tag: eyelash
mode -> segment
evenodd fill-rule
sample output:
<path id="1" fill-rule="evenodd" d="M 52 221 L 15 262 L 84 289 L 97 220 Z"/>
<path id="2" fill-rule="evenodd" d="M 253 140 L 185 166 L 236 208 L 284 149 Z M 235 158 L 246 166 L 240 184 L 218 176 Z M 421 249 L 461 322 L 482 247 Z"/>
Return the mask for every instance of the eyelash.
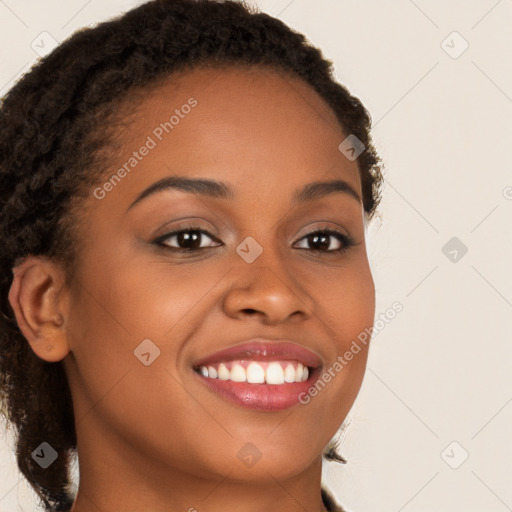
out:
<path id="1" fill-rule="evenodd" d="M 193 249 L 175 247 L 171 247 L 163 242 L 173 237 L 182 233 L 196 232 L 207 236 L 216 242 L 220 242 L 219 240 L 207 231 L 199 227 L 190 225 L 161 236 L 154 240 L 154 243 L 168 250 L 181 253 L 193 253 L 207 249 L 210 247 L 204 247 Z M 308 250 L 318 253 L 331 254 L 336 253 L 340 254 L 346 251 L 356 244 L 351 236 L 331 228 L 327 228 L 325 229 L 318 229 L 306 234 L 297 241 L 300 241 L 312 235 L 323 234 L 329 235 L 337 238 L 343 244 L 339 249 L 330 250 L 312 249 L 305 249 L 301 248 L 300 250 Z"/>

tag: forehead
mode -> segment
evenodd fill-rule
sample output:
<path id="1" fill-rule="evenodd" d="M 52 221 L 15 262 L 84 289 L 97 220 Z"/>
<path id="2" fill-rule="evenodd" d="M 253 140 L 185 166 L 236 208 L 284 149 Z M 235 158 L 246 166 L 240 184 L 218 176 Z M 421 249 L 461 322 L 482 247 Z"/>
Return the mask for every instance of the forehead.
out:
<path id="1" fill-rule="evenodd" d="M 306 181 L 341 178 L 350 182 L 355 190 L 360 191 L 357 163 L 346 159 L 337 147 L 346 137 L 334 113 L 324 100 L 306 83 L 281 71 L 254 66 L 241 68 L 201 68 L 172 75 L 155 86 L 141 92 L 132 108 L 128 127 L 122 136 L 125 156 L 151 139 L 154 144 L 149 155 L 140 162 L 136 181 L 142 185 L 171 174 L 204 177 L 210 175 L 221 181 L 232 183 L 234 188 L 249 183 L 296 187 Z"/>

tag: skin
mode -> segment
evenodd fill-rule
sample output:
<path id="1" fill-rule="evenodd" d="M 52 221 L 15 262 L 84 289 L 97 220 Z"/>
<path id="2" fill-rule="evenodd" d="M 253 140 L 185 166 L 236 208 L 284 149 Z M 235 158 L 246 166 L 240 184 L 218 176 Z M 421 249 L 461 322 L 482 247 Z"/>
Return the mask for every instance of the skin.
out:
<path id="1" fill-rule="evenodd" d="M 365 245 L 364 211 L 361 202 L 342 191 L 295 206 L 291 194 L 309 182 L 343 179 L 361 196 L 357 161 L 349 161 L 337 148 L 346 137 L 330 109 L 311 87 L 300 81 L 266 69 L 200 69 L 174 76 L 143 97 L 125 130 L 118 135 L 123 147 L 106 176 L 111 176 L 146 140 L 153 130 L 193 96 L 199 103 L 101 201 L 91 194 L 80 210 L 80 248 L 71 281 L 66 282 L 63 266 L 42 257 L 30 257 L 17 267 L 10 298 L 21 329 L 36 354 L 46 361 L 63 361 L 72 392 L 80 458 L 80 488 L 72 512 L 151 511 L 322 511 L 320 484 L 322 451 L 343 422 L 359 391 L 367 363 L 366 345 L 309 404 L 277 412 L 263 412 L 230 403 L 208 389 L 192 371 L 194 360 L 255 336 L 290 339 L 318 353 L 326 370 L 348 349 L 360 332 L 374 324 L 374 287 Z M 207 178 L 227 183 L 234 190 L 234 198 L 211 198 L 172 189 L 156 193 L 128 208 L 138 195 L 150 185 L 170 175 Z M 156 237 L 187 226 L 188 221 L 214 235 L 201 237 L 202 250 L 187 255 L 153 243 Z M 306 235 L 325 226 L 351 235 L 356 244 L 341 253 L 314 250 Z M 244 261 L 234 249 L 250 235 L 264 250 L 252 264 Z M 160 356 L 146 367 L 133 354 L 143 339 L 150 339 L 160 350 Z M 247 468 L 236 455 L 250 441 L 262 455 L 256 464 Z M 330 235 L 330 249 L 343 244 Z M 177 236 L 166 242 L 176 248 Z"/>

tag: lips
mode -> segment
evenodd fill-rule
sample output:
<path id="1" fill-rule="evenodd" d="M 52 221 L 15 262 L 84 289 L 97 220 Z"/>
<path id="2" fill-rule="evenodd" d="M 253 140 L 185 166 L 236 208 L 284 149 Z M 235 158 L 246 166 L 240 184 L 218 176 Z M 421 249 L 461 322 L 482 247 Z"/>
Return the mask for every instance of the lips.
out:
<path id="1" fill-rule="evenodd" d="M 271 340 L 253 339 L 214 353 L 196 361 L 194 367 L 206 366 L 218 363 L 237 360 L 267 361 L 292 360 L 314 369 L 322 365 L 322 361 L 316 353 L 297 344 L 287 340 Z"/>
<path id="2" fill-rule="evenodd" d="M 276 411 L 288 408 L 298 403 L 300 395 L 307 391 L 319 374 L 323 361 L 315 352 L 288 340 L 252 339 L 209 355 L 196 361 L 193 365 L 196 375 L 210 390 L 224 398 L 239 405 L 265 411 Z"/>

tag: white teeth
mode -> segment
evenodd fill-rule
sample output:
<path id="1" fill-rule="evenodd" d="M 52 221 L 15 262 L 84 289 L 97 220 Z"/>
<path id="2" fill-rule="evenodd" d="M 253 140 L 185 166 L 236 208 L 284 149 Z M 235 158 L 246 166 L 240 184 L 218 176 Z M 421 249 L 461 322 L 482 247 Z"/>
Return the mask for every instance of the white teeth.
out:
<path id="1" fill-rule="evenodd" d="M 281 366 L 278 362 L 271 362 L 268 366 L 266 370 L 265 377 L 266 383 L 274 385 L 283 384 L 284 382 L 284 372 Z"/>
<path id="2" fill-rule="evenodd" d="M 218 371 L 218 378 L 221 380 L 226 380 L 230 379 L 230 372 L 227 368 L 222 362 L 219 366 Z"/>
<path id="3" fill-rule="evenodd" d="M 246 373 L 245 369 L 239 364 L 234 364 L 231 370 L 231 380 L 235 382 L 244 382 L 247 380 Z"/>
<path id="4" fill-rule="evenodd" d="M 303 371 L 303 365 L 299 363 L 295 371 L 295 380 L 296 382 L 300 382 L 302 381 Z"/>
<path id="5" fill-rule="evenodd" d="M 247 381 L 250 383 L 265 383 L 265 371 L 262 366 L 255 362 L 251 362 L 248 366 L 247 371 Z"/>
<path id="6" fill-rule="evenodd" d="M 303 382 L 307 380 L 309 376 L 309 368 L 300 363 L 283 361 L 260 362 L 254 361 L 249 362 L 245 361 L 234 361 L 218 364 L 218 367 L 212 365 L 199 367 L 199 371 L 204 377 L 208 378 L 224 380 L 230 380 L 234 382 L 247 382 L 251 384 L 259 384 L 266 383 L 272 385 L 280 385 L 286 383 L 294 383 Z"/>
<path id="7" fill-rule="evenodd" d="M 295 381 L 295 369 L 291 363 L 290 364 L 289 362 L 284 371 L 284 378 L 285 382 L 290 383 L 296 382 Z"/>

